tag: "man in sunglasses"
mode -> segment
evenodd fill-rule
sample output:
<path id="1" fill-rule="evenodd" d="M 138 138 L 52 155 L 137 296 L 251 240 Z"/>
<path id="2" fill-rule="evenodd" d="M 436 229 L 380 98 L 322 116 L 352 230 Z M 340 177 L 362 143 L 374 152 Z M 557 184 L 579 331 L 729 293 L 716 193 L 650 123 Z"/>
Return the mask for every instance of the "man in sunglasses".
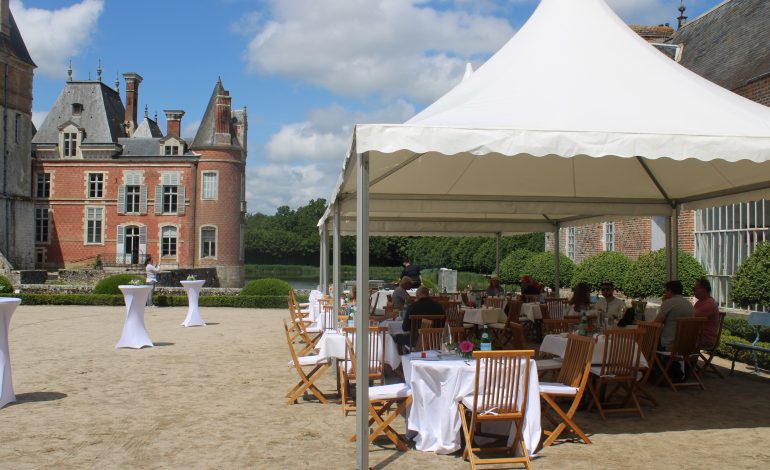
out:
<path id="1" fill-rule="evenodd" d="M 616 324 L 619 319 L 622 318 L 625 312 L 625 302 L 618 298 L 614 297 L 614 284 L 609 281 L 604 281 L 601 286 L 601 293 L 603 298 L 599 299 L 596 306 L 600 321 L 606 318 L 611 325 Z"/>

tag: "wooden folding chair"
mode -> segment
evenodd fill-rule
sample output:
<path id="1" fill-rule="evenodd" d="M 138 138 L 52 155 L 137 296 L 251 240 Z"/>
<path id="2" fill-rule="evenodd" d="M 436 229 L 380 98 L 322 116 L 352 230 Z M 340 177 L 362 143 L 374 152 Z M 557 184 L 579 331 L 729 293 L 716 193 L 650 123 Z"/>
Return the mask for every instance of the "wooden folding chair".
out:
<path id="1" fill-rule="evenodd" d="M 503 309 L 507 299 L 504 297 L 499 297 L 487 296 L 484 300 L 484 306 L 490 308 L 498 308 Z"/>
<path id="2" fill-rule="evenodd" d="M 572 326 L 578 324 L 579 320 L 575 318 L 565 318 L 561 319 L 543 319 L 543 334 L 547 335 L 551 334 L 572 333 Z"/>
<path id="3" fill-rule="evenodd" d="M 368 423 L 369 432 L 368 440 L 370 444 L 380 435 L 384 434 L 400 451 L 407 451 L 408 447 L 397 431 L 393 429 L 392 424 L 399 414 L 404 414 L 412 401 L 412 394 L 409 385 L 405 383 L 392 384 L 369 387 L 369 394 L 368 411 L 370 417 Z M 351 351 L 350 357 L 352 368 L 356 367 L 356 356 L 350 338 L 346 338 L 346 348 Z M 355 433 L 351 438 L 353 442 L 357 440 Z M 392 410 L 392 406 L 397 404 L 396 408 Z"/>
<path id="4" fill-rule="evenodd" d="M 497 349 L 502 349 L 513 339 L 513 335 L 521 330 L 523 335 L 523 329 L 519 323 L 519 319 L 523 302 L 519 301 L 509 301 L 507 318 L 505 323 L 493 323 L 488 325 L 492 336 L 493 346 Z M 521 328 L 516 328 L 511 325 L 515 325 Z M 524 349 L 523 348 L 513 348 L 515 349 Z"/>
<path id="5" fill-rule="evenodd" d="M 419 351 L 440 350 L 442 346 L 443 336 L 446 328 L 420 328 L 418 335 L 418 341 L 417 350 Z M 458 343 L 466 338 L 466 328 L 462 327 L 450 327 L 453 342 Z"/>
<path id="6" fill-rule="evenodd" d="M 564 318 L 565 315 L 568 309 L 568 299 L 562 298 L 546 298 L 545 303 L 548 307 L 549 314 L 551 319 L 556 319 L 556 320 Z"/>
<path id="7" fill-rule="evenodd" d="M 715 343 L 711 348 L 701 350 L 699 354 L 704 363 L 702 366 L 698 366 L 699 370 L 705 372 L 712 372 L 724 379 L 724 375 L 711 363 L 719 346 L 724 320 L 726 316 L 726 312 L 720 311 L 719 314 L 719 325 Z"/>
<path id="8" fill-rule="evenodd" d="M 349 412 L 356 412 L 355 397 L 352 393 L 352 384 L 358 385 L 355 368 L 353 366 L 350 358 L 351 354 L 355 354 L 354 349 L 346 347 L 349 344 L 354 344 L 354 340 L 356 331 L 355 327 L 344 327 L 346 342 L 345 359 L 341 364 L 339 368 L 341 388 L 341 399 L 343 416 L 347 416 Z M 367 386 L 373 381 L 378 380 L 383 384 L 385 375 L 384 370 L 384 362 L 385 336 L 388 331 L 387 327 L 369 326 L 369 341 L 368 376 L 364 382 Z"/>
<path id="9" fill-rule="evenodd" d="M 306 391 L 310 391 L 321 403 L 328 403 L 328 401 L 323 393 L 316 387 L 315 382 L 330 366 L 329 358 L 321 358 L 317 355 L 309 356 L 298 356 L 295 350 L 290 336 L 289 327 L 284 319 L 284 327 L 287 343 L 292 359 L 288 365 L 294 367 L 300 379 L 298 383 L 293 387 L 289 391 L 286 395 L 289 404 L 297 403 L 299 399 Z M 314 367 L 309 373 L 305 372 L 304 367 Z"/>
<path id="10" fill-rule="evenodd" d="M 531 470 L 529 454 L 524 441 L 522 432 L 529 390 L 530 365 L 534 350 L 522 351 L 474 351 L 473 356 L 476 361 L 476 370 L 473 394 L 464 397 L 458 406 L 460 412 L 465 443 L 464 458 L 470 461 L 471 469 L 476 469 L 478 465 L 523 464 Z M 486 447 L 474 446 L 474 436 L 479 433 L 481 424 L 490 421 L 512 421 L 514 435 L 512 445 L 504 447 Z M 507 457 L 481 458 L 478 454 L 487 452 L 506 453 Z M 515 455 L 517 451 L 521 452 L 520 456 Z"/>
<path id="11" fill-rule="evenodd" d="M 444 302 L 441 302 L 443 308 L 446 316 L 446 320 L 450 325 L 452 327 L 460 327 L 464 326 L 463 322 L 464 314 L 464 310 L 460 307 L 462 307 L 462 302 L 456 301 L 448 301 Z"/>
<path id="12" fill-rule="evenodd" d="M 640 369 L 643 373 L 642 378 L 633 383 L 640 394 L 640 398 L 644 398 L 648 400 L 656 406 L 658 406 L 658 402 L 645 387 L 652 372 L 656 354 L 658 348 L 661 331 L 663 327 L 662 323 L 651 321 L 637 321 L 635 322 L 641 335 L 638 339 L 638 344 L 648 364 L 646 368 Z"/>
<path id="13" fill-rule="evenodd" d="M 589 378 L 594 346 L 593 338 L 576 335 L 569 335 L 562 367 L 555 383 L 541 382 L 539 388 L 541 398 L 559 416 L 560 422 L 552 417 L 546 408 L 542 413 L 556 428 L 552 431 L 543 431 L 548 436 L 542 447 L 548 447 L 558 438 L 563 431 L 568 430 L 578 436 L 587 444 L 591 444 L 590 439 L 574 421 L 574 415 L 582 399 Z M 573 400 L 565 412 L 556 401 L 564 398 Z"/>
<path id="14" fill-rule="evenodd" d="M 298 354 L 302 357 L 311 353 L 315 350 L 316 345 L 323 333 L 322 329 L 311 326 L 312 321 L 300 317 L 297 308 L 291 308 L 289 309 L 292 321 L 292 327 L 290 327 L 290 334 L 292 337 L 292 343 L 298 339 L 305 343 L 305 345 Z"/>
<path id="15" fill-rule="evenodd" d="M 443 327 L 446 320 L 446 315 L 409 315 L 410 325 L 410 346 L 413 347 L 417 346 L 418 332 L 423 324 L 423 320 L 431 320 L 431 327 Z"/>
<path id="16" fill-rule="evenodd" d="M 593 401 L 588 407 L 596 406 L 602 418 L 606 419 L 606 413 L 638 412 L 643 419 L 644 413 L 635 394 L 636 390 L 635 386 L 641 353 L 641 349 L 637 344 L 637 337 L 640 332 L 636 329 L 608 329 L 605 333 L 605 347 L 601 366 L 591 366 L 591 379 L 588 384 Z M 627 394 L 622 403 L 613 407 L 613 403 L 603 402 L 602 393 L 604 387 L 611 384 L 617 385 L 616 389 L 623 388 Z M 628 406 L 631 401 L 634 406 Z"/>
<path id="17" fill-rule="evenodd" d="M 658 351 L 656 358 L 661 369 L 661 374 L 656 382 L 658 386 L 664 379 L 675 393 L 679 387 L 699 387 L 703 390 L 706 390 L 701 380 L 696 367 L 700 356 L 699 342 L 706 319 L 702 317 L 685 317 L 676 319 L 677 325 L 674 340 L 670 351 Z M 684 376 L 682 381 L 674 382 L 669 373 L 669 367 L 674 364 L 678 367 L 680 361 L 684 363 Z M 695 381 L 687 381 L 688 376 L 692 376 Z M 659 359 L 665 357 L 665 362 Z"/>

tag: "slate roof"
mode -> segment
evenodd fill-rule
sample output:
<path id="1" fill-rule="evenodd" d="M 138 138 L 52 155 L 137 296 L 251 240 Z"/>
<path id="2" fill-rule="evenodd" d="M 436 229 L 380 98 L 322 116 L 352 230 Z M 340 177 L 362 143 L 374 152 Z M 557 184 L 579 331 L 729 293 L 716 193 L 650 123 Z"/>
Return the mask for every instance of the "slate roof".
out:
<path id="1" fill-rule="evenodd" d="M 221 94 L 225 91 L 220 79 L 215 86 L 195 137 L 190 146 L 192 148 L 205 147 L 213 145 L 215 141 L 216 98 L 217 95 Z M 236 146 L 240 145 L 238 141 L 233 127 L 231 122 L 230 136 L 231 134 L 231 145 Z M 231 112 L 231 116 L 237 117 L 235 112 Z"/>
<path id="2" fill-rule="evenodd" d="M 118 139 L 126 136 L 123 126 L 125 110 L 118 92 L 98 81 L 72 81 L 67 83 L 32 140 L 33 144 L 56 144 L 58 139 L 59 126 L 69 121 L 85 129 L 85 137 L 82 145 L 94 144 L 117 143 Z M 79 103 L 83 105 L 83 112 L 79 115 L 73 115 L 72 103 Z"/>
<path id="3" fill-rule="evenodd" d="M 167 139 L 160 137 L 137 137 L 135 133 L 132 138 L 119 138 L 118 142 L 123 148 L 122 152 L 118 157 L 158 157 L 163 156 L 166 158 L 176 158 L 179 156 L 171 156 L 167 157 L 161 153 L 161 143 Z M 185 156 L 195 156 L 188 148 L 182 155 Z"/>
<path id="4" fill-rule="evenodd" d="M 20 60 L 34 67 L 36 67 L 27 49 L 22 36 L 13 16 L 12 12 L 9 12 L 10 22 L 10 33 L 8 37 L 0 36 L 0 48 L 10 51 L 14 55 Z"/>
<path id="5" fill-rule="evenodd" d="M 141 121 L 134 132 L 131 138 L 144 138 L 159 137 L 163 137 L 163 133 L 159 127 L 156 121 L 149 118 L 145 116 Z"/>
<path id="6" fill-rule="evenodd" d="M 680 63 L 694 72 L 732 91 L 770 73 L 770 0 L 728 0 L 677 30 L 668 42 L 672 44 L 684 44 Z"/>

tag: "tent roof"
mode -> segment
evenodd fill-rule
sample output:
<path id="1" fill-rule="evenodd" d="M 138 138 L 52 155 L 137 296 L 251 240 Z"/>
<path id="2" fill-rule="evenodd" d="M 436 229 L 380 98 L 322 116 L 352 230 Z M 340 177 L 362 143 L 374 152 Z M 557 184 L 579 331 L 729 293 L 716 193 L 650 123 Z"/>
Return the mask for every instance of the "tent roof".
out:
<path id="1" fill-rule="evenodd" d="M 693 208 L 770 195 L 770 109 L 725 90 L 682 67 L 645 42 L 619 19 L 602 0 L 542 0 L 532 17 L 510 41 L 471 76 L 403 125 L 357 125 L 332 203 L 339 204 L 342 217 L 355 217 L 356 153 L 369 155 L 370 217 L 415 221 L 430 218 L 444 219 L 443 231 L 453 231 L 455 221 L 513 218 L 538 224 L 569 223 L 601 216 L 668 215 L 675 204 Z"/>

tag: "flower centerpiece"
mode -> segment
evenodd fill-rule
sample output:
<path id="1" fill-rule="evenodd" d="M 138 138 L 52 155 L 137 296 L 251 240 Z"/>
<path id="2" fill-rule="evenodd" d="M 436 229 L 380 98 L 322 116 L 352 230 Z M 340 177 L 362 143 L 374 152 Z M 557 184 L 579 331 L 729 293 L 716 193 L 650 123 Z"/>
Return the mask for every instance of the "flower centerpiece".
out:
<path id="1" fill-rule="evenodd" d="M 196 276 L 192 274 L 191 274 L 187 276 L 186 280 L 189 281 L 194 281 L 196 280 Z"/>
<path id="2" fill-rule="evenodd" d="M 460 342 L 458 346 L 460 352 L 465 358 L 470 359 L 474 350 L 479 350 L 479 339 L 474 338 L 470 340 L 464 340 Z"/>
<path id="3" fill-rule="evenodd" d="M 130 281 L 129 280 L 129 285 L 135 286 L 139 286 L 144 285 L 144 282 L 140 279 L 134 279 Z"/>

